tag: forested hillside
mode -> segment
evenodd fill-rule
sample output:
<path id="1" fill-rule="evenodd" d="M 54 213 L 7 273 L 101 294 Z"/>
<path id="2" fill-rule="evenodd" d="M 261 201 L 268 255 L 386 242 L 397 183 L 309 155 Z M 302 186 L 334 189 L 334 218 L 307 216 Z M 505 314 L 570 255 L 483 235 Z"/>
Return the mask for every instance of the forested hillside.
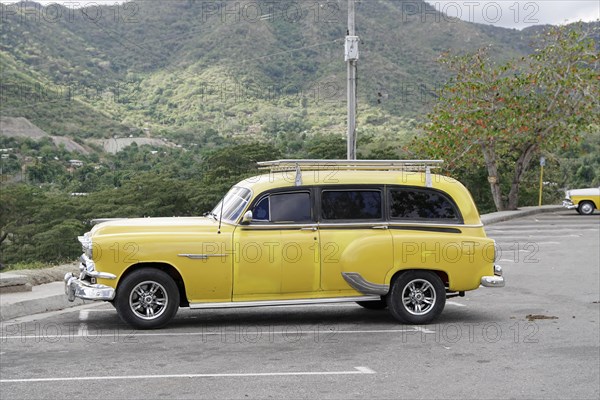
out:
<path id="1" fill-rule="evenodd" d="M 84 137 L 108 137 L 147 127 L 162 134 L 203 134 L 214 131 L 222 135 L 273 135 L 283 131 L 344 133 L 345 65 L 343 58 L 343 40 L 346 33 L 345 2 L 312 2 L 280 1 L 214 2 L 174 0 L 164 2 L 138 1 L 117 6 L 74 9 L 56 6 L 44 8 L 34 3 L 23 3 L 20 7 L 4 5 L 1 39 L 1 59 L 3 74 L 3 116 L 24 116 L 51 134 Z M 399 0 L 376 0 L 358 3 L 357 32 L 361 39 L 359 71 L 360 129 L 380 131 L 399 128 L 404 121 L 421 118 L 448 75 L 435 61 L 440 53 L 447 50 L 466 51 L 490 45 L 499 59 L 528 52 L 529 32 L 482 26 L 448 18 L 435 13 L 426 3 L 410 2 L 410 6 L 419 5 L 419 13 Z"/>

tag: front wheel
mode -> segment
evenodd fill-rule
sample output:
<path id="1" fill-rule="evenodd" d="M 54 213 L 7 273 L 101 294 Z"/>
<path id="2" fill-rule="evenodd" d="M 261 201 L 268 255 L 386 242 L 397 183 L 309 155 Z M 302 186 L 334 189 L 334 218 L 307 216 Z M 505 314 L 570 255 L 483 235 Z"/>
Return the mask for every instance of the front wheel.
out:
<path id="1" fill-rule="evenodd" d="M 584 201 L 579 204 L 578 209 L 577 209 L 580 214 L 585 215 L 592 215 L 594 211 L 595 208 L 593 203 L 589 201 Z"/>
<path id="2" fill-rule="evenodd" d="M 414 324 L 426 324 L 430 322 L 441 313 L 445 305 L 446 297 L 446 293 L 444 284 L 438 275 L 429 271 L 411 271 L 403 273 L 394 282 L 387 298 L 387 303 L 391 313 L 397 320 L 403 323 Z"/>
<path id="3" fill-rule="evenodd" d="M 118 314 L 123 321 L 138 329 L 156 329 L 164 326 L 175 316 L 179 307 L 179 291 L 173 279 L 166 273 L 157 269 L 140 269 L 129 274 L 118 287 L 115 303 Z"/>

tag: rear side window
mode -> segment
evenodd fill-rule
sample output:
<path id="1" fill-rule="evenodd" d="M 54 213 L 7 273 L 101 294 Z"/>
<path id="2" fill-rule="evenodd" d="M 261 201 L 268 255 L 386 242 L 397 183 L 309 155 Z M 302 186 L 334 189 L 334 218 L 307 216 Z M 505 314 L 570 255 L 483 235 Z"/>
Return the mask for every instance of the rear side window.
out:
<path id="1" fill-rule="evenodd" d="M 446 222 L 462 222 L 462 219 L 455 204 L 449 197 L 442 193 L 437 191 L 413 188 L 392 188 L 390 191 L 390 218 L 395 219 L 418 220 L 443 220 Z"/>
<path id="2" fill-rule="evenodd" d="M 382 197 L 380 191 L 362 190 L 349 190 L 347 191 L 323 191 L 321 198 L 321 210 L 322 218 L 326 220 L 333 220 L 382 219 Z"/>

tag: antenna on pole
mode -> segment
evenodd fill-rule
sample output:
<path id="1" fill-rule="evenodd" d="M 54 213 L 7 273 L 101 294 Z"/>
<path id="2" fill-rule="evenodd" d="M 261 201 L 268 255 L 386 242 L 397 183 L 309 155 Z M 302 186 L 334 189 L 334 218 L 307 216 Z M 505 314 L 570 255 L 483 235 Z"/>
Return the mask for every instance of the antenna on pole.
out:
<path id="1" fill-rule="evenodd" d="M 345 48 L 345 60 L 347 63 L 348 74 L 347 91 L 347 100 L 348 108 L 347 117 L 348 121 L 347 132 L 347 156 L 348 160 L 356 160 L 356 86 L 357 63 L 359 56 L 358 46 L 359 38 L 355 34 L 355 0 L 348 0 L 348 33 L 346 37 Z"/>

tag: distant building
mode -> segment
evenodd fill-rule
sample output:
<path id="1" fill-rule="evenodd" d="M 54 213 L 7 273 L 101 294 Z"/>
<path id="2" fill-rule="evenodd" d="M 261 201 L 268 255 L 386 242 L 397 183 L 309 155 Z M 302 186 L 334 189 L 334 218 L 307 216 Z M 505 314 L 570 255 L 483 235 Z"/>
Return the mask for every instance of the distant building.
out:
<path id="1" fill-rule="evenodd" d="M 81 162 L 83 161 L 72 159 L 74 160 L 69 160 L 70 166 L 73 167 L 82 167 L 84 166 L 84 162 Z"/>

